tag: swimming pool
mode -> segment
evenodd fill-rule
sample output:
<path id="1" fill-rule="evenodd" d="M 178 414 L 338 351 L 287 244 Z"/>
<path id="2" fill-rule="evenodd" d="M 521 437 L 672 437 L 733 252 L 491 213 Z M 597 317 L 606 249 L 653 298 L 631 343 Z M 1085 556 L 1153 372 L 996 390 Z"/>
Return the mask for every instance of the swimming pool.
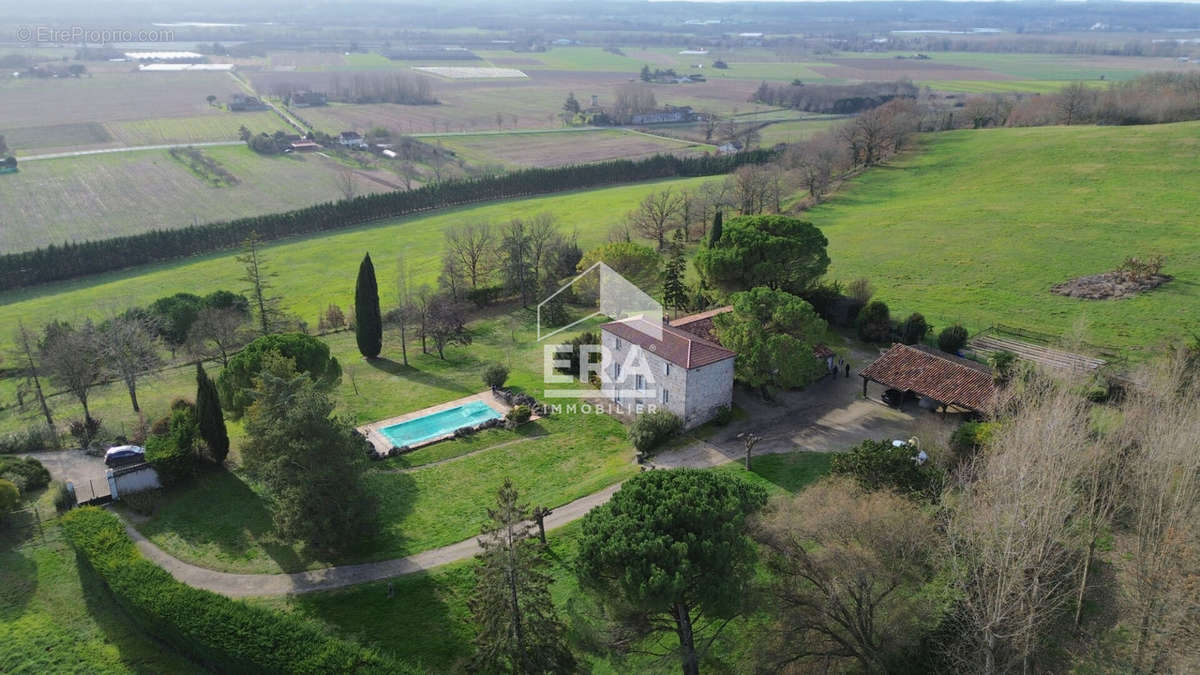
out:
<path id="1" fill-rule="evenodd" d="M 410 447 L 422 442 L 453 434 L 457 429 L 476 426 L 491 419 L 498 419 L 503 416 L 490 406 L 480 401 L 473 401 L 463 405 L 454 407 L 379 429 L 380 433 L 397 447 Z"/>

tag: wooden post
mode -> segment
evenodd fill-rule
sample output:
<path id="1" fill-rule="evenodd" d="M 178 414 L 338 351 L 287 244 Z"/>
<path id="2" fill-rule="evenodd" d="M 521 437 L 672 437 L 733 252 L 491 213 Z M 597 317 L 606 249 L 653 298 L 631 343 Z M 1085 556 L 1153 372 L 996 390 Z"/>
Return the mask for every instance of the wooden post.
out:
<path id="1" fill-rule="evenodd" d="M 866 399 L 868 391 L 868 379 L 865 377 L 862 378 L 863 384 L 863 388 L 862 395 Z"/>

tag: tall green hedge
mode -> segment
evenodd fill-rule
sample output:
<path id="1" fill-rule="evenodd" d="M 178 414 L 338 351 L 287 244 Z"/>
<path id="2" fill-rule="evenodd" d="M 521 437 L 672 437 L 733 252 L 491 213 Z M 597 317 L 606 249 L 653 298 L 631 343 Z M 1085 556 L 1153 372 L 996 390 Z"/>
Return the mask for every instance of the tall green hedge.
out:
<path id="1" fill-rule="evenodd" d="M 62 518 L 63 529 L 75 550 L 111 591 L 114 598 L 141 630 L 165 642 L 210 670 L 234 673 L 417 673 L 417 669 L 353 642 L 332 637 L 302 619 L 252 606 L 178 582 L 166 571 L 141 556 L 116 515 L 92 506 L 75 509 Z"/>

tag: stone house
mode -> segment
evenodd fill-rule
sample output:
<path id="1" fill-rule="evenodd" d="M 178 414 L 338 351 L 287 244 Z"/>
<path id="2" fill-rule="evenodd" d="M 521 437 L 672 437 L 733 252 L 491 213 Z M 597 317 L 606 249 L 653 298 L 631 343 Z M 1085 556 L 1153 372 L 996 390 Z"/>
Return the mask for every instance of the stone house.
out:
<path id="1" fill-rule="evenodd" d="M 669 324 L 662 324 L 660 333 L 652 322 L 639 318 L 609 322 L 601 326 L 601 342 L 607 357 L 601 365 L 603 372 L 601 390 L 604 397 L 628 410 L 666 409 L 680 417 L 686 429 L 693 428 L 713 418 L 722 407 L 731 406 L 735 353 L 706 338 L 677 326 L 685 317 Z"/>

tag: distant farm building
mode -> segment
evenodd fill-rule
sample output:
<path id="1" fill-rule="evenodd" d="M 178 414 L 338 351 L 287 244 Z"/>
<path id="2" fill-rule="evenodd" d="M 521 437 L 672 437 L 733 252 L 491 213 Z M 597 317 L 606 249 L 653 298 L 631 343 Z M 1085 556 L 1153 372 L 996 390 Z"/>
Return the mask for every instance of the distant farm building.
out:
<path id="1" fill-rule="evenodd" d="M 340 145 L 351 147 L 365 147 L 366 142 L 362 135 L 355 131 L 342 131 L 337 140 Z"/>
<path id="2" fill-rule="evenodd" d="M 125 58 L 132 61 L 147 62 L 200 63 L 207 57 L 199 53 L 188 51 L 134 51 L 124 53 Z"/>
<path id="3" fill-rule="evenodd" d="M 138 70 L 142 72 L 171 72 L 194 71 L 207 71 L 230 72 L 235 70 L 235 64 L 184 63 L 153 63 L 139 65 Z"/>
<path id="4" fill-rule="evenodd" d="M 327 94 L 320 92 L 306 91 L 302 91 L 291 94 L 290 101 L 290 105 L 297 107 L 307 107 L 327 105 Z"/>
<path id="5" fill-rule="evenodd" d="M 256 111 L 267 110 L 268 106 L 262 101 L 259 98 L 242 94 L 234 94 L 231 98 L 227 106 L 230 111 Z"/>
<path id="6" fill-rule="evenodd" d="M 633 114 L 631 117 L 631 123 L 636 125 L 687 122 L 694 121 L 694 114 L 691 108 L 686 106 L 678 107 L 669 106 L 664 110 Z"/>
<path id="7" fill-rule="evenodd" d="M 315 142 L 310 140 L 301 140 L 297 141 L 291 142 L 289 146 L 292 151 L 297 152 L 308 152 L 315 151 L 321 148 L 322 146 Z"/>

